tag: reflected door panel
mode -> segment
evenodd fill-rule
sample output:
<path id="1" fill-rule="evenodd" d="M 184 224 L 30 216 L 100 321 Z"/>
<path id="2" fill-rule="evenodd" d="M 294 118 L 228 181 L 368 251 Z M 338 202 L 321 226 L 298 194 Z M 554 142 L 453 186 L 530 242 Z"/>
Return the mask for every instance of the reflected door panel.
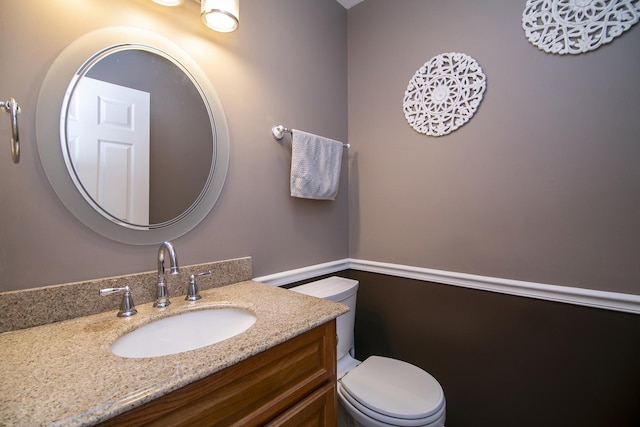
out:
<path id="1" fill-rule="evenodd" d="M 95 30 L 77 38 L 58 55 L 47 72 L 42 84 L 36 110 L 36 140 L 41 162 L 47 177 L 60 200 L 79 221 L 102 236 L 123 243 L 139 245 L 157 244 L 183 235 L 191 230 L 208 215 L 221 194 L 229 166 L 229 133 L 222 105 L 206 73 L 193 58 L 170 40 L 149 31 L 128 27 L 112 27 Z M 143 129 L 138 123 L 142 103 L 116 97 L 116 89 L 109 88 L 80 107 L 79 98 L 74 96 L 90 78 L 146 92 L 149 104 Z M 97 126 L 98 117 L 121 133 L 91 136 L 83 129 L 84 116 L 91 116 L 90 126 Z M 142 130 L 146 133 L 144 155 L 122 133 Z M 133 214 L 136 205 L 145 210 L 143 215 Z M 110 107 L 99 114 L 97 110 L 100 104 Z M 97 168 L 101 171 L 93 173 L 85 163 Z M 103 183 L 109 184 L 109 191 L 104 190 Z M 126 171 L 121 175 L 112 172 L 117 170 Z"/>
<path id="2" fill-rule="evenodd" d="M 69 113 L 67 119 L 67 135 L 69 143 L 69 153 L 78 178 L 88 194 L 109 214 L 124 221 L 137 224 L 149 224 L 150 118 L 150 93 L 125 87 L 86 77 L 79 80 L 70 103 Z"/>

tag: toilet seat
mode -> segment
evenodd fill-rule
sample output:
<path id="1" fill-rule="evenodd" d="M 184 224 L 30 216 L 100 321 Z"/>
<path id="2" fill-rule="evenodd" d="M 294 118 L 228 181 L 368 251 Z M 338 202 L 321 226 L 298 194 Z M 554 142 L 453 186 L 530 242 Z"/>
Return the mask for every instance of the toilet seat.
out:
<path id="1" fill-rule="evenodd" d="M 361 414 L 376 421 L 376 425 L 415 426 L 425 426 L 443 419 L 445 414 L 445 400 L 443 390 L 435 378 L 420 368 L 402 361 L 378 356 L 371 356 L 343 377 L 338 384 L 338 393 L 344 403 Z"/>
<path id="2" fill-rule="evenodd" d="M 357 420 L 362 426 L 373 427 L 443 427 L 445 422 L 446 408 L 444 404 L 440 410 L 433 415 L 423 419 L 411 420 L 387 417 L 381 414 L 375 413 L 361 406 L 352 398 L 344 393 L 344 389 L 338 381 L 337 393 L 341 404 L 353 418 Z M 356 407 L 352 402 L 359 406 Z"/>

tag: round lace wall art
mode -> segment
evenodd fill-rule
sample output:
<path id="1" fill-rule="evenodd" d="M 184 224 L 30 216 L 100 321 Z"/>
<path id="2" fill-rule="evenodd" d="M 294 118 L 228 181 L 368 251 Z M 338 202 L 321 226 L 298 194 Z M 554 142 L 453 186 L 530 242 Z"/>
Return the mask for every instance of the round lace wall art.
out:
<path id="1" fill-rule="evenodd" d="M 431 136 L 440 136 L 448 134 L 465 124 L 475 113 L 482 99 L 486 86 L 486 78 L 477 62 L 471 57 L 462 53 L 444 53 L 434 57 L 424 64 L 412 77 L 405 92 L 403 103 L 404 114 L 410 126 L 418 132 Z"/>
<path id="2" fill-rule="evenodd" d="M 522 23 L 526 36 L 531 43 L 545 52 L 560 54 L 578 54 L 597 49 L 602 45 L 610 42 L 638 22 L 640 14 L 640 0 L 527 0 L 522 19 Z"/>

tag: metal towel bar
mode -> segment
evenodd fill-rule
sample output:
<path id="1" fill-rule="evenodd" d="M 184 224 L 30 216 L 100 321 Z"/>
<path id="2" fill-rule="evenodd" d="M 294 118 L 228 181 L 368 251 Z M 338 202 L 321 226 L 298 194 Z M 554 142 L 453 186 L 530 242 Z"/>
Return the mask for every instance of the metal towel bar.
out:
<path id="1" fill-rule="evenodd" d="M 21 111 L 20 107 L 17 103 L 14 98 L 10 98 L 6 101 L 0 101 L 0 107 L 4 107 L 5 110 L 10 114 L 11 118 L 11 128 L 12 134 L 10 142 L 11 157 L 14 163 L 19 163 L 20 159 L 20 145 L 19 136 L 18 121 L 17 116 Z"/>
<path id="2" fill-rule="evenodd" d="M 292 134 L 293 130 L 282 125 L 277 125 L 272 127 L 272 134 L 275 139 L 279 141 L 283 138 L 285 132 L 286 133 Z M 350 148 L 350 144 L 346 143 L 342 143 L 345 148 Z"/>

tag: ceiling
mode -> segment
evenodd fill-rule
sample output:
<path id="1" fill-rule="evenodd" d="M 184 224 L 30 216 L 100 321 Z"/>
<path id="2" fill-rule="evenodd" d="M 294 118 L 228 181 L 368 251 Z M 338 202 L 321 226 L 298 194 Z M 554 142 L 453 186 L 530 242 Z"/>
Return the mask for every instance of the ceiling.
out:
<path id="1" fill-rule="evenodd" d="M 337 0 L 341 5 L 347 9 L 348 9 L 360 3 L 365 0 Z"/>

